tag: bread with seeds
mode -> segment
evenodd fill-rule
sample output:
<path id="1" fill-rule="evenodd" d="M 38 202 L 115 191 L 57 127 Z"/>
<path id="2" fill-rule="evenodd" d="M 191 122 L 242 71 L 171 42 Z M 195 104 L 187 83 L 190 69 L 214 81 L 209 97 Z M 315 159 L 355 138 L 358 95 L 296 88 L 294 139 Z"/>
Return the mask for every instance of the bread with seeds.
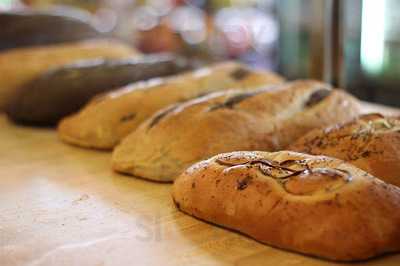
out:
<path id="1" fill-rule="evenodd" d="M 292 152 L 282 151 L 273 153 L 263 152 L 237 152 L 221 154 L 191 166 L 174 182 L 172 196 L 177 208 L 188 214 L 212 223 L 238 231 L 268 245 L 288 250 L 332 260 L 345 261 L 355 261 L 367 259 L 383 254 L 400 251 L 400 191 L 398 187 L 387 184 L 350 164 L 337 159 L 321 156 L 314 156 Z"/>
<path id="2" fill-rule="evenodd" d="M 335 157 L 346 161 L 389 183 L 400 186 L 400 119 L 396 117 L 388 117 L 378 114 L 366 114 L 350 122 L 333 126 L 327 128 L 315 130 L 297 140 L 289 149 L 295 151 L 318 155 L 325 155 Z"/>
<path id="3" fill-rule="evenodd" d="M 134 130 L 139 124 L 159 110 L 171 104 L 184 101 L 210 92 L 231 89 L 238 89 L 251 90 L 262 86 L 280 83 L 284 80 L 278 75 L 265 71 L 252 70 L 241 64 L 232 62 L 223 62 L 208 67 L 163 79 L 153 79 L 149 81 L 136 83 L 99 97 L 90 103 L 79 112 L 61 121 L 58 132 L 62 140 L 68 143 L 84 147 L 102 149 L 111 149 L 119 143 L 121 139 Z"/>
<path id="4" fill-rule="evenodd" d="M 113 167 L 116 171 L 158 181 L 171 181 L 179 175 L 186 167 L 195 162 L 209 157 L 219 153 L 240 150 L 257 150 L 274 151 L 282 149 L 301 136 L 311 130 L 341 121 L 347 121 L 358 115 L 360 111 L 360 105 L 356 99 L 340 90 L 332 90 L 329 85 L 320 82 L 308 80 L 291 82 L 276 86 L 248 92 L 234 91 L 215 93 L 181 104 L 169 107 L 159 112 L 145 122 L 136 130 L 126 137 L 114 151 L 113 156 Z"/>

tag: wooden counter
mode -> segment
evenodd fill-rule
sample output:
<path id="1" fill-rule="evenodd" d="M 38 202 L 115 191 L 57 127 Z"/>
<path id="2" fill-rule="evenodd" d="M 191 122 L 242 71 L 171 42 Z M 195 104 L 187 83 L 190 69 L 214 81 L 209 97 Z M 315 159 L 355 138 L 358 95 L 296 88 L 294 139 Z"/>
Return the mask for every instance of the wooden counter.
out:
<path id="1" fill-rule="evenodd" d="M 170 196 L 170 185 L 150 182 L 113 173 L 110 169 L 110 153 L 93 151 L 72 147 L 59 142 L 54 130 L 19 127 L 12 124 L 0 114 L 0 265 L 167 265 L 247 265 L 251 266 L 264 265 L 334 265 L 333 263 L 296 254 L 269 247 L 242 235 L 203 222 L 178 212 L 173 205 Z M 391 255 L 368 261 L 362 265 L 400 265 L 400 255 Z"/>

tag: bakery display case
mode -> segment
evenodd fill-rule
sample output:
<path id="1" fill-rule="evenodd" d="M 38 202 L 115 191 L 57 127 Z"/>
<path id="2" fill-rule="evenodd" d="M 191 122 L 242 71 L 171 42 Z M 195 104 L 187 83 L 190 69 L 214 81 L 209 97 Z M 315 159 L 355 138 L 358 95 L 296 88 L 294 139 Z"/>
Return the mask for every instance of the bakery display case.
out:
<path id="1" fill-rule="evenodd" d="M 344 0 L 209 0 L 0 0 L 0 265 L 236 265 L 240 266 L 271 265 L 373 265 L 396 266 L 400 264 L 400 131 L 397 56 L 397 1 Z"/>

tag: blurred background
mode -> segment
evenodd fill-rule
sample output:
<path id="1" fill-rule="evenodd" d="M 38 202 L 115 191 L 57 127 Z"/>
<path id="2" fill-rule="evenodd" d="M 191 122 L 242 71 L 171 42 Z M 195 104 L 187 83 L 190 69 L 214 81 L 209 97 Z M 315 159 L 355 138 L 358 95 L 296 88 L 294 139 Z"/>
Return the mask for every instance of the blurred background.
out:
<path id="1" fill-rule="evenodd" d="M 0 10 L 6 11 L 28 8 L 43 10 L 60 6 L 79 9 L 88 13 L 97 29 L 131 43 L 145 53 L 162 52 L 167 51 L 182 54 L 195 60 L 209 62 L 227 59 L 237 59 L 257 67 L 266 68 L 280 73 L 289 79 L 302 78 L 313 78 L 326 81 L 351 92 L 362 99 L 400 107 L 400 64 L 396 57 L 400 55 L 400 11 L 400 1 L 394 0 L 324 0 L 155 0 L 0 0 Z M 0 31 L 5 30 L 0 23 Z"/>

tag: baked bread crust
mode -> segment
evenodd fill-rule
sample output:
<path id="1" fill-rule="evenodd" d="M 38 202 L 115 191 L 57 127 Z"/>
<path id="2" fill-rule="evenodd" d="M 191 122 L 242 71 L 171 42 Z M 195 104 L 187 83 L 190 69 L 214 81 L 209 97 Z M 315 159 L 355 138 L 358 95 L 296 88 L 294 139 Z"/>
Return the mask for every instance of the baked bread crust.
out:
<path id="1" fill-rule="evenodd" d="M 356 99 L 340 90 L 331 90 L 329 85 L 315 81 L 306 80 L 287 83 L 270 88 L 265 88 L 249 92 L 234 91 L 215 93 L 178 105 L 167 108 L 157 113 L 124 139 L 114 151 L 113 156 L 113 167 L 116 171 L 158 181 L 171 181 L 175 178 L 187 167 L 195 162 L 223 152 L 242 150 L 255 150 L 274 151 L 283 149 L 292 142 L 312 129 L 321 127 L 337 122 L 350 120 L 360 114 L 360 105 Z"/>
<path id="2" fill-rule="evenodd" d="M 88 148 L 111 149 L 120 142 L 120 140 L 136 128 L 142 122 L 157 111 L 173 103 L 180 102 L 215 91 L 231 89 L 254 89 L 265 85 L 281 83 L 284 79 L 273 73 L 262 71 L 251 70 L 240 64 L 232 62 L 224 62 L 209 67 L 166 78 L 152 79 L 148 81 L 136 83 L 104 95 L 95 99 L 75 115 L 66 118 L 59 124 L 59 135 L 62 140 L 69 143 Z"/>
<path id="3" fill-rule="evenodd" d="M 289 149 L 295 151 L 318 155 L 325 155 L 338 158 L 346 161 L 388 183 L 400 186 L 400 119 L 396 117 L 388 117 L 378 114 L 366 114 L 350 122 L 322 129 L 313 130 L 296 141 Z"/>
<path id="4" fill-rule="evenodd" d="M 221 154 L 191 166 L 174 182 L 172 195 L 175 204 L 181 211 L 199 218 L 243 233 L 259 241 L 276 247 L 333 260 L 346 261 L 362 260 L 386 253 L 400 251 L 400 189 L 385 183 L 363 171 L 338 159 L 321 156 L 314 156 L 292 152 L 283 151 L 274 153 L 262 152 L 237 152 Z"/>
<path id="5" fill-rule="evenodd" d="M 112 59 L 125 58 L 137 54 L 136 50 L 118 41 L 99 39 L 94 40 L 39 46 L 11 49 L 0 53 L 0 110 L 4 109 L 13 93 L 16 88 L 27 82 L 43 72 L 53 67 L 59 66 L 72 63 L 77 60 L 84 59 L 99 58 Z"/>

